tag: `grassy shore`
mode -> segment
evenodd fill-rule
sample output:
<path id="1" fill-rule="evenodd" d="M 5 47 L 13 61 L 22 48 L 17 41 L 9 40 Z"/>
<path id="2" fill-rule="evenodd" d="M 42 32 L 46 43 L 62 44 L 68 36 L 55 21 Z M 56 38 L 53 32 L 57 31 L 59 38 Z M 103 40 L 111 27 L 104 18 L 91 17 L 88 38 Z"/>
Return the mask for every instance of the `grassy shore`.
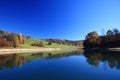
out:
<path id="1" fill-rule="evenodd" d="M 34 52 L 46 52 L 51 51 L 64 50 L 70 50 L 79 49 L 75 46 L 69 45 L 65 45 L 61 44 L 53 43 L 50 45 L 48 45 L 48 42 L 43 40 L 33 39 L 35 38 L 29 38 L 26 43 L 27 44 L 20 44 L 18 47 L 14 48 L 1 48 L 0 50 L 0 54 L 8 54 L 13 53 L 13 54 L 17 53 L 21 53 Z M 31 44 L 36 43 L 41 41 L 43 43 L 44 47 L 32 46 L 31 45 Z"/>
<path id="2" fill-rule="evenodd" d="M 48 42 L 43 40 L 33 39 L 35 38 L 29 38 L 26 43 L 27 44 L 21 44 L 20 43 L 19 48 L 41 48 L 36 46 L 31 46 L 32 43 L 36 43 L 41 41 L 42 42 L 43 42 L 45 48 L 75 48 L 75 46 L 70 45 L 66 45 L 53 43 L 50 45 L 48 45 Z"/>

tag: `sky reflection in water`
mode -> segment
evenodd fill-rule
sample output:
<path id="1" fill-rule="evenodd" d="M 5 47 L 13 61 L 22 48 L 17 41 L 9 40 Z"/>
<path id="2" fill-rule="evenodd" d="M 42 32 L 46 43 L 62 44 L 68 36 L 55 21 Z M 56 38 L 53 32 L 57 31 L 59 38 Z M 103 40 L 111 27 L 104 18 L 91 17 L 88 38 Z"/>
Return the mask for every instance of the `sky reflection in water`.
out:
<path id="1" fill-rule="evenodd" d="M 26 54 L 14 54 L 4 55 L 0 55 L 0 79 L 3 80 L 120 80 L 120 75 L 119 77 L 120 71 L 120 53 L 118 52 L 98 52 L 100 51 L 94 52 L 84 52 L 84 54 L 79 51 L 73 51 L 71 52 L 57 52 L 57 55 L 55 52 L 47 53 Z"/>

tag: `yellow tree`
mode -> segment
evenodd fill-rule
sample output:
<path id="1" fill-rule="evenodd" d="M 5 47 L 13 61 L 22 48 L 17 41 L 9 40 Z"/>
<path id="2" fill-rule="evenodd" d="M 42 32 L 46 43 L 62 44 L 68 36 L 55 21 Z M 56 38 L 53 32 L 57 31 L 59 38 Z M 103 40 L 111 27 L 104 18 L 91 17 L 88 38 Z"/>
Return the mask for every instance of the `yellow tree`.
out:
<path id="1" fill-rule="evenodd" d="M 14 41 L 15 44 L 14 45 L 16 48 L 19 44 L 19 41 L 18 36 L 15 36 Z"/>
<path id="2" fill-rule="evenodd" d="M 19 41 L 21 45 L 23 42 L 23 37 L 21 32 L 19 35 Z"/>
<path id="3" fill-rule="evenodd" d="M 26 44 L 26 38 L 23 38 L 23 44 Z"/>

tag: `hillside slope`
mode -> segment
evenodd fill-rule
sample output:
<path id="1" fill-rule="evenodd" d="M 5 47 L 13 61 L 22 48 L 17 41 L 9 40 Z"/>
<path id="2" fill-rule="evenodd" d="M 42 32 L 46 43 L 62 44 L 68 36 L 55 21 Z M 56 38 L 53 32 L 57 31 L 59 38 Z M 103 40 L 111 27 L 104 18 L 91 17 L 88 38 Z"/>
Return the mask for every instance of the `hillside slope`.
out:
<path id="1" fill-rule="evenodd" d="M 19 47 L 22 48 L 39 48 L 41 46 L 32 46 L 32 44 L 42 42 L 43 46 L 43 47 L 50 48 L 74 48 L 76 47 L 70 44 L 69 45 L 67 44 L 63 44 L 53 43 L 49 44 L 49 42 L 44 40 L 35 39 L 33 38 L 29 38 L 26 42 L 26 44 L 20 44 Z"/>

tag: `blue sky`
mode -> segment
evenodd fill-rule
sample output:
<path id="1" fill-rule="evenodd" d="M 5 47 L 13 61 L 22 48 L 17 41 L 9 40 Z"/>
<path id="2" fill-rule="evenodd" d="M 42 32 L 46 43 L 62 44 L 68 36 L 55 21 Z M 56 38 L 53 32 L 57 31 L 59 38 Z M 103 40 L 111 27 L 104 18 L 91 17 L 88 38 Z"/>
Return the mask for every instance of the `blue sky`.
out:
<path id="1" fill-rule="evenodd" d="M 100 34 L 104 34 L 102 33 L 109 29 L 116 28 L 120 30 L 120 0 L 0 0 L 0 29 L 6 30 L 7 31 L 19 33 L 21 32 L 25 35 L 29 35 L 35 38 L 54 38 L 65 39 L 76 40 L 80 40 L 84 39 L 86 34 L 91 31 L 96 31 Z"/>

